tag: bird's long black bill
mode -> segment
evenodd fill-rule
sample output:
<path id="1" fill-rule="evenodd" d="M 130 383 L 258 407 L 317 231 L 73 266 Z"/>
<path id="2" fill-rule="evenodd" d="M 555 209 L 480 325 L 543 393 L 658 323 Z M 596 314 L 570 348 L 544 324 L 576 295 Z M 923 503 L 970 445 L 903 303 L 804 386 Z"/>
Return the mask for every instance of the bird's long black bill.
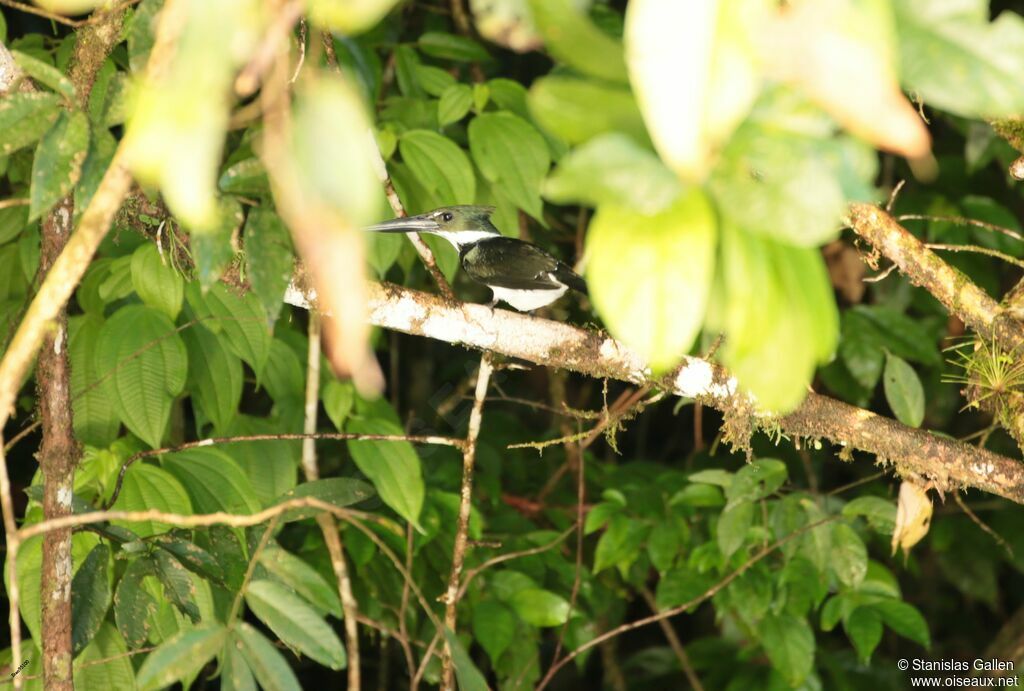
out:
<path id="1" fill-rule="evenodd" d="M 364 230 L 372 232 L 395 233 L 424 232 L 435 231 L 439 229 L 438 223 L 434 220 L 426 216 L 409 216 L 411 217 L 398 218 L 368 226 Z"/>

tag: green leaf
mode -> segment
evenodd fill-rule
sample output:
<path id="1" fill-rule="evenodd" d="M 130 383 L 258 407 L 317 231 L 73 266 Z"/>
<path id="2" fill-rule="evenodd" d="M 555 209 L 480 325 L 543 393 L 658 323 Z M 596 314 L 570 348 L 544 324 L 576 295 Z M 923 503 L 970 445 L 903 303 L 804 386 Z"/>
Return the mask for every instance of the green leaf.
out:
<path id="1" fill-rule="evenodd" d="M 453 664 L 460 691 L 488 691 L 488 686 L 485 679 L 459 640 L 451 630 L 446 628 L 444 634 L 451 652 Z"/>
<path id="2" fill-rule="evenodd" d="M 849 526 L 844 523 L 837 523 L 832 530 L 832 543 L 830 564 L 840 582 L 849 587 L 856 588 L 864 579 L 867 569 L 867 552 L 866 547 L 858 534 Z"/>
<path id="3" fill-rule="evenodd" d="M 95 129 L 89 143 L 88 153 L 82 166 L 80 179 L 74 190 L 74 203 L 77 210 L 86 210 L 110 165 L 117 147 L 117 141 L 106 128 Z"/>
<path id="4" fill-rule="evenodd" d="M 336 670 L 344 668 L 346 664 L 345 650 L 333 630 L 310 605 L 286 588 L 275 582 L 261 579 L 251 582 L 246 592 L 246 602 L 255 615 L 263 621 L 283 642 L 321 664 Z"/>
<path id="5" fill-rule="evenodd" d="M 656 594 L 656 602 L 659 609 L 663 610 L 677 607 L 701 597 L 713 586 L 715 582 L 711 575 L 699 573 L 692 569 L 684 566 L 670 570 L 659 579 Z"/>
<path id="6" fill-rule="evenodd" d="M 814 635 L 805 618 L 783 614 L 766 616 L 761 622 L 760 633 L 761 642 L 773 666 L 785 679 L 793 687 L 799 686 L 808 676 L 813 668 L 815 647 Z"/>
<path id="7" fill-rule="evenodd" d="M 467 115 L 473 104 L 473 91 L 468 85 L 457 83 L 450 86 L 443 91 L 438 102 L 438 122 L 441 127 L 457 122 Z"/>
<path id="8" fill-rule="evenodd" d="M 127 40 L 130 71 L 137 73 L 142 72 L 155 40 L 155 27 L 157 15 L 165 0 L 144 0 L 137 7 L 130 25 Z"/>
<path id="9" fill-rule="evenodd" d="M 475 163 L 487 180 L 498 186 L 511 201 L 535 218 L 542 221 L 542 204 L 540 196 L 540 185 L 551 164 L 550 152 L 542 136 L 530 123 L 509 112 L 496 112 L 479 115 L 470 122 L 468 129 L 469 146 Z"/>
<path id="10" fill-rule="evenodd" d="M 640 112 L 632 94 L 627 88 L 568 76 L 546 76 L 535 81 L 529 90 L 528 99 L 529 112 L 539 125 L 553 135 L 571 144 L 580 143 L 606 132 L 619 131 L 642 143 L 649 140 Z"/>
<path id="11" fill-rule="evenodd" d="M 230 638 L 224 647 L 221 659 L 221 691 L 257 691 L 256 682 L 248 663 L 239 647 L 231 644 Z"/>
<path id="12" fill-rule="evenodd" d="M 275 321 L 282 308 L 284 295 L 292 277 L 295 260 L 289 233 L 278 215 L 260 206 L 250 211 L 245 224 L 245 243 L 247 272 L 253 292 L 258 298 L 264 309 L 270 322 Z"/>
<path id="13" fill-rule="evenodd" d="M 885 625 L 901 636 L 918 643 L 926 648 L 930 648 L 930 636 L 927 622 L 918 610 L 910 604 L 897 600 L 884 600 L 871 605 L 872 609 L 879 613 Z"/>
<path id="14" fill-rule="evenodd" d="M 845 310 L 842 315 L 842 334 L 839 344 L 839 354 L 846 367 L 858 384 L 868 390 L 874 390 L 882 373 L 884 358 L 884 352 L 878 341 L 878 334 L 872 323 L 862 314 L 853 310 Z"/>
<path id="15" fill-rule="evenodd" d="M 278 580 L 304 598 L 322 613 L 329 614 L 339 619 L 343 616 L 342 610 L 337 589 L 327 582 L 316 569 L 300 558 L 281 548 L 268 546 L 260 555 L 259 563 Z"/>
<path id="16" fill-rule="evenodd" d="M 404 95 L 410 97 L 419 97 L 424 95 L 418 80 L 416 68 L 421 64 L 420 59 L 414 48 L 408 45 L 400 45 L 395 47 L 395 76 L 400 92 Z"/>
<path id="17" fill-rule="evenodd" d="M 282 341 L 276 339 L 271 342 L 271 351 L 267 366 L 264 371 L 264 379 L 263 383 L 267 391 L 277 404 L 284 405 L 291 401 L 299 401 L 303 398 L 305 381 L 303 366 L 294 350 Z"/>
<path id="18" fill-rule="evenodd" d="M 193 623 L 197 623 L 201 617 L 196 600 L 197 590 L 191 575 L 178 560 L 166 551 L 159 550 L 154 552 L 152 556 L 155 567 L 155 574 L 163 587 L 163 596 L 183 614 L 187 616 Z"/>
<path id="19" fill-rule="evenodd" d="M 307 204 L 322 204 L 357 225 L 374 221 L 383 200 L 383 191 L 373 167 L 373 161 L 368 150 L 368 135 L 371 125 L 366 114 L 366 108 L 358 92 L 350 82 L 339 75 L 322 75 L 317 79 L 300 81 L 297 85 L 291 146 L 299 187 L 308 197 Z M 345 175 L 337 175 L 338 164 L 344 165 Z M 339 3 L 351 7 L 350 2 Z"/>
<path id="20" fill-rule="evenodd" d="M 186 491 L 175 477 L 161 468 L 141 462 L 131 464 L 126 472 L 121 492 L 111 509 L 131 511 L 157 510 L 169 513 L 188 514 L 193 511 Z M 113 522 L 113 524 L 129 529 L 141 537 L 145 537 L 169 531 L 172 526 L 159 522 L 143 521 L 128 523 Z"/>
<path id="21" fill-rule="evenodd" d="M 286 659 L 263 634 L 247 623 L 241 622 L 234 627 L 234 635 L 241 644 L 241 651 L 257 681 L 265 691 L 301 691 L 301 687 Z"/>
<path id="22" fill-rule="evenodd" d="M 448 72 L 440 68 L 432 66 L 419 64 L 414 67 L 414 71 L 417 81 L 426 93 L 435 97 L 440 97 L 447 88 L 456 84 L 455 78 Z"/>
<path id="23" fill-rule="evenodd" d="M 418 181 L 426 188 L 433 198 L 435 206 L 445 206 L 457 204 L 471 204 L 474 200 L 476 192 L 476 181 L 471 164 L 464 151 L 452 141 L 434 132 L 426 130 L 411 130 L 401 135 L 399 142 L 399 150 L 404 161 Z"/>
<path id="24" fill-rule="evenodd" d="M 297 470 L 301 456 L 301 441 L 260 441 L 235 443 L 224 446 L 220 449 L 234 458 L 249 478 L 261 504 L 267 506 L 283 493 L 295 487 L 297 479 Z M 227 435 L 277 434 L 280 430 L 280 422 L 273 418 L 252 417 L 238 413 L 229 427 Z"/>
<path id="25" fill-rule="evenodd" d="M 209 553 L 190 540 L 170 535 L 160 535 L 150 539 L 151 543 L 168 552 L 187 569 L 203 578 L 220 584 L 224 584 L 224 572 L 219 562 Z"/>
<path id="26" fill-rule="evenodd" d="M 152 561 L 147 558 L 138 558 L 131 562 L 121 578 L 114 597 L 114 610 L 117 627 L 123 636 L 129 648 L 134 649 L 144 646 L 149 637 L 149 627 L 148 620 L 156 614 L 157 608 L 156 600 L 142 586 L 143 577 L 155 574 Z"/>
<path id="27" fill-rule="evenodd" d="M 34 641 L 41 641 L 41 588 L 43 535 L 30 538 L 21 544 L 17 557 L 16 572 L 21 595 L 19 610 Z M 71 549 L 72 565 L 76 571 L 84 562 L 87 555 L 99 542 L 99 538 L 94 534 L 75 533 L 72 537 Z M 9 589 L 9 572 L 5 564 L 4 575 L 4 587 Z"/>
<path id="28" fill-rule="evenodd" d="M 80 178 L 83 163 L 87 154 L 89 143 L 89 124 L 87 115 L 83 111 L 62 112 L 42 137 L 33 162 L 29 221 L 39 218 L 69 193 Z"/>
<path id="29" fill-rule="evenodd" d="M 866 330 L 880 347 L 887 349 L 902 358 L 928 366 L 936 366 L 942 364 L 942 358 L 934 339 L 918 321 L 892 308 L 879 305 L 859 305 L 851 308 L 850 312 L 864 318 L 857 326 Z"/>
<path id="30" fill-rule="evenodd" d="M 653 214 L 662 211 L 677 199 L 682 190 L 677 178 L 652 151 L 637 144 L 631 137 L 618 133 L 609 133 L 600 135 L 576 148 L 560 160 L 557 168 L 543 184 L 544 196 L 557 204 L 581 203 L 594 206 L 606 203 L 629 207 L 642 214 Z"/>
<path id="31" fill-rule="evenodd" d="M 340 507 L 351 506 L 367 499 L 375 494 L 373 486 L 359 479 L 340 477 L 317 480 L 303 483 L 283 494 L 271 503 L 276 504 L 296 498 L 309 497 Z M 281 522 L 289 522 L 315 516 L 322 512 L 316 509 L 296 508 L 282 514 Z M 389 444 L 394 442 L 357 442 L 363 445 L 374 443 Z"/>
<path id="32" fill-rule="evenodd" d="M 11 53 L 18 65 L 29 77 L 61 94 L 69 102 L 73 102 L 75 98 L 75 88 L 70 79 L 55 67 L 26 53 L 14 50 Z"/>
<path id="33" fill-rule="evenodd" d="M 613 335 L 638 351 L 655 372 L 664 372 L 677 363 L 693 344 L 703 321 L 714 268 L 714 252 L 717 236 L 713 211 L 702 193 L 695 188 L 657 215 L 642 215 L 625 207 L 604 204 L 593 217 L 586 239 L 588 257 L 587 280 L 593 303 Z M 679 266 L 687 266 L 687 271 L 679 271 Z"/>
<path id="34" fill-rule="evenodd" d="M 897 356 L 887 353 L 883 381 L 886 398 L 897 419 L 904 424 L 911 427 L 919 427 L 923 421 L 925 409 L 924 391 L 920 380 L 914 369 L 904 360 Z"/>
<path id="35" fill-rule="evenodd" d="M 674 565 L 676 558 L 682 553 L 681 536 L 679 527 L 668 521 L 656 523 L 648 536 L 647 551 L 655 568 L 662 573 L 666 572 Z"/>
<path id="36" fill-rule="evenodd" d="M 234 251 L 232 238 L 242 223 L 243 213 L 240 202 L 232 197 L 224 196 L 217 202 L 217 214 L 209 226 L 202 229 L 195 229 L 190 235 L 191 247 L 200 284 L 206 289 L 218 281 L 234 257 Z"/>
<path id="37" fill-rule="evenodd" d="M 754 511 L 754 505 L 748 502 L 733 505 L 723 510 L 718 519 L 716 534 L 719 548 L 724 556 L 728 558 L 744 544 L 749 530 L 753 523 Z"/>
<path id="38" fill-rule="evenodd" d="M 970 118 L 1020 114 L 1024 109 L 1024 92 L 1017 78 L 1024 69 L 1024 20 L 1015 12 L 1004 12 L 993 22 L 989 22 L 989 4 L 984 0 L 962 0 L 958 2 L 930 2 L 926 0 L 899 0 L 893 3 L 899 34 L 901 80 L 908 89 L 918 93 L 925 103 Z M 942 70 L 933 69 L 936 64 L 944 65 Z"/>
<path id="39" fill-rule="evenodd" d="M 528 0 L 533 19 L 544 40 L 547 51 L 556 59 L 584 74 L 606 80 L 626 83 L 628 78 L 622 43 L 599 29 L 574 0 Z"/>
<path id="40" fill-rule="evenodd" d="M 203 295 L 198 285 L 191 281 L 186 287 L 186 299 L 191 308 L 206 327 L 216 334 L 223 333 L 227 338 L 227 347 L 253 368 L 257 378 L 261 377 L 270 353 L 272 336 L 266 324 L 265 313 L 256 296 L 251 293 L 239 297 L 225 285 L 218 283 Z"/>
<path id="41" fill-rule="evenodd" d="M 162 465 L 182 483 L 189 495 L 194 510 L 199 513 L 211 513 L 219 511 L 236 514 L 250 514 L 259 510 L 260 506 L 248 477 L 231 457 L 220 451 L 210 448 L 198 448 L 162 456 Z"/>
<path id="42" fill-rule="evenodd" d="M 331 379 L 322 388 L 322 396 L 324 407 L 328 416 L 339 432 L 342 428 L 344 423 L 353 407 L 355 391 L 351 382 L 343 382 L 336 379 Z"/>
<path id="43" fill-rule="evenodd" d="M 429 56 L 442 59 L 465 62 L 485 62 L 490 59 L 490 55 L 479 43 L 472 39 L 448 33 L 432 31 L 428 31 L 420 35 L 417 45 L 421 52 Z"/>
<path id="44" fill-rule="evenodd" d="M 774 493 L 786 481 L 788 473 L 786 466 L 783 462 L 775 459 L 759 459 L 744 466 L 736 472 L 731 483 L 726 489 L 727 507 L 746 501 L 757 501 Z"/>
<path id="45" fill-rule="evenodd" d="M 96 349 L 96 371 L 107 378 L 103 385 L 120 418 L 130 430 L 153 448 L 159 448 L 169 421 L 173 399 L 183 391 L 187 373 L 187 351 L 173 324 L 166 315 L 148 307 L 129 305 L 118 310 L 102 327 Z"/>
<path id="46" fill-rule="evenodd" d="M 243 384 L 243 368 L 240 358 L 228 350 L 222 339 L 216 336 L 200 323 L 182 332 L 182 338 L 186 346 L 189 364 L 189 389 L 193 400 L 205 418 L 211 421 L 218 432 L 224 432 L 235 416 L 241 399 Z"/>
<path id="47" fill-rule="evenodd" d="M 70 317 L 68 327 L 69 338 L 68 351 L 71 367 L 71 383 L 74 431 L 76 438 L 84 443 L 100 447 L 108 446 L 116 439 L 120 426 L 120 419 L 115 410 L 112 400 L 105 387 L 96 385 L 99 375 L 96 364 L 96 352 L 104 322 L 101 316 L 94 314 Z"/>
<path id="48" fill-rule="evenodd" d="M 862 516 L 867 519 L 869 525 L 877 532 L 883 535 L 891 535 L 894 529 L 896 520 L 896 507 L 893 501 L 879 497 L 863 496 L 854 499 L 844 506 L 841 513 L 845 517 Z"/>
<path id="49" fill-rule="evenodd" d="M 508 607 L 501 603 L 493 600 L 485 600 L 476 605 L 473 611 L 472 625 L 473 635 L 487 653 L 493 663 L 497 663 L 503 652 L 514 642 L 516 630 L 516 616 Z"/>
<path id="50" fill-rule="evenodd" d="M 798 246 L 813 247 L 833 239 L 838 232 L 848 200 L 872 195 L 870 185 L 876 173 L 876 155 L 870 147 L 845 135 L 834 136 L 830 121 L 810 105 L 774 91 L 762 98 L 751 117 L 733 134 L 712 174 L 710 188 L 725 219 L 745 230 Z"/>
<path id="51" fill-rule="evenodd" d="M 60 97 L 51 93 L 35 92 L 33 93 L 8 93 L 0 103 L 0 154 L 8 155 L 38 140 L 52 125 L 63 112 L 60 107 Z"/>
<path id="52" fill-rule="evenodd" d="M 144 243 L 132 253 L 131 270 L 132 281 L 135 291 L 145 304 L 166 314 L 172 321 L 176 319 L 182 305 L 184 290 L 184 282 L 182 276 L 161 255 L 155 244 Z"/>
<path id="53" fill-rule="evenodd" d="M 692 483 L 699 483 L 715 485 L 728 490 L 734 480 L 734 474 L 728 471 L 717 468 L 712 468 L 693 473 L 688 476 L 688 481 Z"/>
<path id="54" fill-rule="evenodd" d="M 28 208 L 24 205 L 18 205 L 0 209 L 0 245 L 4 244 L 17 237 L 25 228 L 28 222 Z M 0 100 L 0 108 L 4 102 Z"/>
<path id="55" fill-rule="evenodd" d="M 509 603 L 522 620 L 533 626 L 540 627 L 552 627 L 564 624 L 568 617 L 569 611 L 569 603 L 562 597 L 552 592 L 538 588 L 527 588 L 514 594 Z"/>
<path id="56" fill-rule="evenodd" d="M 419 458 L 412 445 L 405 441 L 365 441 L 349 440 L 347 444 L 349 452 L 358 467 L 373 483 L 382 500 L 402 517 L 417 527 L 424 498 L 424 487 Z M 376 434 L 403 435 L 402 427 L 381 419 L 353 420 L 347 424 L 348 431 L 360 434 Z"/>
<path id="57" fill-rule="evenodd" d="M 76 660 L 74 670 L 74 682 L 76 688 L 87 689 L 129 689 L 135 687 L 135 674 L 124 641 L 114 626 L 104 621 L 90 644 Z"/>
<path id="58" fill-rule="evenodd" d="M 110 559 L 110 548 L 103 544 L 99 544 L 91 551 L 74 577 L 71 585 L 72 601 L 72 651 L 76 656 L 86 648 L 100 629 L 111 603 L 110 583 L 108 577 L 108 566 Z"/>
<path id="59" fill-rule="evenodd" d="M 838 335 L 838 312 L 824 261 L 817 249 L 789 246 L 724 224 L 720 227 L 722 244 L 720 270 L 706 328 L 725 332 L 726 338 L 722 353 L 723 361 L 742 386 L 754 394 L 761 408 L 780 413 L 789 412 L 802 401 L 817 364 L 832 358 Z"/>
<path id="60" fill-rule="evenodd" d="M 148 655 L 138 672 L 137 683 L 140 691 L 148 691 L 163 688 L 177 681 L 197 674 L 217 653 L 225 641 L 227 631 L 222 625 L 208 625 L 183 631 L 162 644 Z"/>
<path id="61" fill-rule="evenodd" d="M 857 651 L 860 662 L 865 665 L 869 663 L 871 655 L 880 642 L 883 634 L 883 628 L 881 619 L 878 613 L 868 607 L 857 607 L 844 622 L 844 629 Z"/>
<path id="62" fill-rule="evenodd" d="M 514 113 L 524 118 L 529 118 L 529 113 L 527 105 L 527 89 L 517 81 L 505 78 L 494 78 L 486 82 L 491 100 L 500 108 Z"/>
<path id="63" fill-rule="evenodd" d="M 607 568 L 616 566 L 625 571 L 639 556 L 641 545 L 646 532 L 643 525 L 621 514 L 615 514 L 609 521 L 607 528 L 599 540 L 596 548 L 594 562 L 594 573 L 598 573 Z"/>
<path id="64" fill-rule="evenodd" d="M 229 194 L 261 196 L 268 194 L 270 189 L 267 173 L 261 160 L 256 156 L 235 162 L 224 169 L 218 181 L 218 188 L 223 192 Z M 262 207 L 256 207 L 252 213 L 269 214 L 267 210 Z"/>

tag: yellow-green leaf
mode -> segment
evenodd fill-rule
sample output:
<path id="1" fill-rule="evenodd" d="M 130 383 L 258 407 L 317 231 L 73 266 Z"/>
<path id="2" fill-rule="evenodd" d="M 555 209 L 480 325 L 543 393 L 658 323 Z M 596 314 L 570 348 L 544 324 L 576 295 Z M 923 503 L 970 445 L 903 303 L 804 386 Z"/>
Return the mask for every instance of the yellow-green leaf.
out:
<path id="1" fill-rule="evenodd" d="M 619 40 L 605 33 L 595 25 L 575 0 L 528 0 L 534 21 L 543 38 L 548 52 L 557 59 L 584 74 L 605 80 L 623 82 L 628 80 L 622 44 Z"/>
<path id="2" fill-rule="evenodd" d="M 170 259 L 162 256 L 157 246 L 151 243 L 144 243 L 132 254 L 131 269 L 132 282 L 136 292 L 144 303 L 164 313 L 173 321 L 181 310 L 184 292 L 184 282 L 182 277 L 170 264 Z"/>
<path id="3" fill-rule="evenodd" d="M 594 304 L 613 335 L 638 351 L 655 371 L 662 372 L 674 365 L 689 349 L 700 330 L 712 281 L 717 230 L 712 210 L 702 192 L 695 189 L 684 194 L 674 204 L 657 214 L 645 215 L 620 205 L 603 205 L 596 213 L 587 235 L 587 281 Z"/>
<path id="4" fill-rule="evenodd" d="M 337 31 L 343 34 L 353 34 L 362 32 L 379 22 L 392 8 L 396 4 L 396 0 L 310 0 L 308 9 L 310 17 L 314 23 Z"/>

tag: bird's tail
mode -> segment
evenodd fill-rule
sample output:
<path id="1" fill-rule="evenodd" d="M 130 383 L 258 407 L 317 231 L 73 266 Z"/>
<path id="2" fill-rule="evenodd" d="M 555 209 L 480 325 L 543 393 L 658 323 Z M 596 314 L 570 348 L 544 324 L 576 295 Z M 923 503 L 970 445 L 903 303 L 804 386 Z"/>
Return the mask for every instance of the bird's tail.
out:
<path id="1" fill-rule="evenodd" d="M 554 276 L 561 282 L 565 284 L 574 290 L 584 295 L 589 295 L 586 283 L 582 277 L 577 274 L 565 265 L 560 265 L 554 273 Z"/>

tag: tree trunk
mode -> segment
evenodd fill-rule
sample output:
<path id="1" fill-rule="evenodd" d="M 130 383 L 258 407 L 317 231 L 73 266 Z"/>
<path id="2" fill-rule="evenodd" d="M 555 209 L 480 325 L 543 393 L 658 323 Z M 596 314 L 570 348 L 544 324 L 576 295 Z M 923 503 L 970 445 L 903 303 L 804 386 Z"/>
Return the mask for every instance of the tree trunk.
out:
<path id="1" fill-rule="evenodd" d="M 37 378 L 39 411 L 43 434 L 38 458 L 44 477 L 44 493 L 43 506 L 45 518 L 51 519 L 70 514 L 74 473 L 80 457 L 80 448 L 74 436 L 71 399 L 66 310 L 62 309 L 54 321 L 54 330 L 44 339 L 38 360 Z M 46 534 L 43 549 L 40 598 L 44 680 L 47 690 L 73 690 L 72 649 L 71 584 L 73 571 L 70 530 L 58 530 Z M 103 20 L 79 30 L 69 73 L 76 90 L 79 108 L 86 108 L 97 72 L 119 38 L 124 11 L 108 14 Z M 73 228 L 74 198 L 70 195 L 55 206 L 43 219 L 39 276 L 43 279 L 63 249 Z"/>

